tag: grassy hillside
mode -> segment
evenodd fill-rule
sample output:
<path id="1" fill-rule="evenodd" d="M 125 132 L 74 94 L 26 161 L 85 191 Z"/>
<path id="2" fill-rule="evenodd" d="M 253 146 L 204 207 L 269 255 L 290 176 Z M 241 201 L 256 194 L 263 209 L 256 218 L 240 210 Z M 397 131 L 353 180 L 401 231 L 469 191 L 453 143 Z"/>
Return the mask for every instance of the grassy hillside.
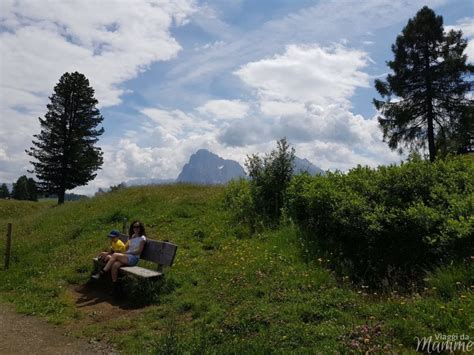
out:
<path id="1" fill-rule="evenodd" d="M 251 237 L 242 235 L 241 229 L 232 225 L 222 205 L 223 188 L 181 185 L 129 188 L 88 200 L 68 203 L 59 207 L 46 203 L 0 201 L 0 231 L 10 220 L 14 225 L 12 262 L 9 271 L 0 271 L 0 300 L 14 303 L 20 312 L 42 316 L 53 322 L 69 326 L 91 316 L 77 307 L 68 290 L 71 284 L 84 284 L 90 279 L 91 258 L 107 245 L 106 233 L 112 229 L 120 229 L 124 218 L 143 220 L 150 238 L 170 240 L 179 246 L 175 264 L 168 272 L 162 294 L 154 304 L 107 320 L 86 323 L 77 333 L 88 338 L 110 340 L 126 353 L 221 352 L 310 351 L 379 350 L 414 351 L 417 337 L 454 334 L 474 336 L 474 295 L 472 281 L 474 259 L 470 264 L 445 268 L 430 276 L 425 289 L 401 296 L 395 287 L 386 289 L 383 294 L 360 285 L 353 285 L 347 278 L 337 279 L 325 266 L 327 261 L 320 258 L 306 261 L 297 232 L 290 226 Z M 4 254 L 4 246 L 1 242 L 0 255 Z"/>

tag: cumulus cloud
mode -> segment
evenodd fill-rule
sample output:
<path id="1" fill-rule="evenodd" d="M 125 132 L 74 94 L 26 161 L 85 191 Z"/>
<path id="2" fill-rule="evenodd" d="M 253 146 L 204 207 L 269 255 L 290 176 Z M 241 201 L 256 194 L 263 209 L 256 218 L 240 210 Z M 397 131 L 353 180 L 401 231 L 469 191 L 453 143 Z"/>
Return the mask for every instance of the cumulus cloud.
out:
<path id="1" fill-rule="evenodd" d="M 368 87 L 369 76 L 363 71 L 369 61 L 367 53 L 340 45 L 328 47 L 322 47 L 316 44 L 303 46 L 293 45 L 288 46 L 283 54 L 276 55 L 269 59 L 264 59 L 246 64 L 235 72 L 254 92 L 258 110 L 251 113 L 252 120 L 233 121 L 222 127 L 218 136 L 219 142 L 229 147 L 242 147 L 247 145 L 273 141 L 285 136 L 299 149 L 303 149 L 309 159 L 328 167 L 346 169 L 358 163 L 373 165 L 377 163 L 394 161 L 395 156 L 382 141 L 381 133 L 376 118 L 367 119 L 350 111 L 350 99 L 357 87 Z M 304 148 L 309 144 L 320 148 L 317 150 Z M 377 155 L 371 155 L 375 150 Z M 329 157 L 331 151 L 335 152 Z"/>
<path id="2" fill-rule="evenodd" d="M 241 118 L 246 116 L 249 109 L 249 105 L 239 100 L 208 100 L 204 105 L 200 106 L 196 109 L 199 113 L 220 119 L 226 119 Z"/>
<path id="3" fill-rule="evenodd" d="M 264 115 L 269 116 L 280 117 L 278 116 L 298 115 L 305 114 L 307 110 L 306 109 L 304 103 L 299 102 L 295 101 L 280 101 L 264 100 L 260 100 L 260 110 Z"/>
<path id="4" fill-rule="evenodd" d="M 351 50 L 339 45 L 326 48 L 315 45 L 310 46 L 288 45 L 284 54 L 254 62 L 248 63 L 235 72 L 246 84 L 257 90 L 262 97 L 279 100 L 291 100 L 303 102 L 311 102 L 315 104 L 325 106 L 331 103 L 349 104 L 349 98 L 357 87 L 369 87 L 369 76 L 361 70 L 367 65 L 368 57 L 367 53 L 357 50 Z"/>

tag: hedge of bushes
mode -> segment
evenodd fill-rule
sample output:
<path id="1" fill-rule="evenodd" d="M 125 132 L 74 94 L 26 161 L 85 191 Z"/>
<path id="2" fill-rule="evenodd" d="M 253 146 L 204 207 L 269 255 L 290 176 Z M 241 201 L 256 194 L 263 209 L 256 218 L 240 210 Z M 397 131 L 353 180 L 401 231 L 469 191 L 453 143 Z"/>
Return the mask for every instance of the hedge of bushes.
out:
<path id="1" fill-rule="evenodd" d="M 375 169 L 360 166 L 344 174 L 339 172 L 318 176 L 300 175 L 293 178 L 286 192 L 286 212 L 301 230 L 314 256 L 332 253 L 331 264 L 342 274 L 372 285 L 380 285 L 381 280 L 403 282 L 412 281 L 433 267 L 453 261 L 459 261 L 474 254 L 474 169 L 472 164 L 454 158 L 433 163 L 419 159 L 413 159 L 400 165 L 384 166 Z"/>

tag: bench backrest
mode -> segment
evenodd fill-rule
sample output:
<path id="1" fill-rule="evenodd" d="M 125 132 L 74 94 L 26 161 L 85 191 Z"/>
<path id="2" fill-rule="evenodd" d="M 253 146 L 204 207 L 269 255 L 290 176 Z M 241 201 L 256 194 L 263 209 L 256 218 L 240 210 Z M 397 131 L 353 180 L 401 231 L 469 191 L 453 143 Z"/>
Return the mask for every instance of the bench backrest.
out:
<path id="1" fill-rule="evenodd" d="M 169 242 L 159 241 L 146 238 L 147 240 L 141 255 L 140 258 L 144 260 L 154 262 L 162 266 L 172 266 L 176 253 L 177 249 L 176 245 Z M 125 244 L 128 240 L 128 235 L 120 233 L 119 237 Z"/>
<path id="2" fill-rule="evenodd" d="M 167 242 L 152 240 L 147 238 L 145 246 L 140 257 L 144 260 L 151 261 L 163 266 L 172 266 L 177 250 L 177 246 L 171 243 Z"/>

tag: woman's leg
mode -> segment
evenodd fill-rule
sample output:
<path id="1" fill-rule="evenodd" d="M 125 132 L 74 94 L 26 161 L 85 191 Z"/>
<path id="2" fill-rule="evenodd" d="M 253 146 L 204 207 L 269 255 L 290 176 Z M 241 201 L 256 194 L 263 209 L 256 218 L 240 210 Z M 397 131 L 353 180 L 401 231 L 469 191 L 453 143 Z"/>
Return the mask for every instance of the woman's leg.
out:
<path id="1" fill-rule="evenodd" d="M 112 264 L 111 273 L 112 282 L 116 282 L 118 277 L 118 271 L 120 267 L 124 265 L 124 264 L 119 261 L 115 261 L 113 265 Z"/>
<path id="2" fill-rule="evenodd" d="M 108 272 L 112 267 L 113 264 L 117 261 L 121 262 L 124 265 L 128 265 L 128 259 L 127 255 L 119 253 L 114 253 L 110 258 L 107 263 L 103 270 L 104 272 Z"/>

